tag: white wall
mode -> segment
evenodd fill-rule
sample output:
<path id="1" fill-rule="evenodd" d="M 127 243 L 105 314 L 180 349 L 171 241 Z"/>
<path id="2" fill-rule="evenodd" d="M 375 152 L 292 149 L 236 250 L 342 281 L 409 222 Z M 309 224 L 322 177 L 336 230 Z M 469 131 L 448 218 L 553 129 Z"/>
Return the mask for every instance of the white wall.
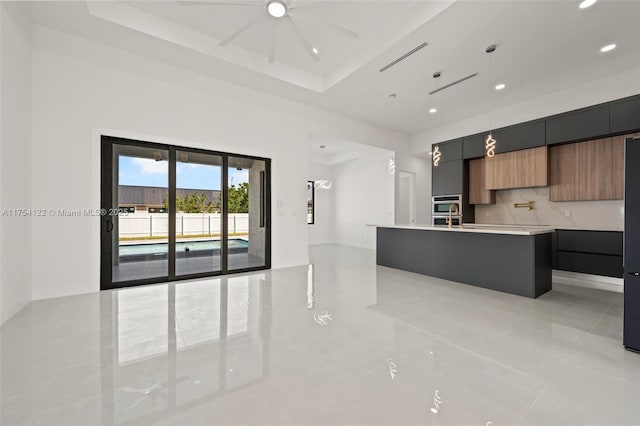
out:
<path id="1" fill-rule="evenodd" d="M 99 207 L 99 134 L 104 133 L 272 158 L 273 267 L 282 267 L 307 263 L 306 184 L 308 174 L 307 157 L 307 142 L 311 135 L 338 138 L 408 153 L 408 136 L 352 119 L 240 87 L 60 32 L 35 25 L 33 35 L 33 207 L 74 209 Z M 48 217 L 33 221 L 33 264 L 38 266 L 33 273 L 33 299 L 99 291 L 99 226 L 97 218 Z"/>
<path id="2" fill-rule="evenodd" d="M 319 189 L 315 189 L 315 223 L 312 225 L 308 225 L 308 241 L 309 245 L 330 244 L 335 242 L 334 229 L 335 213 L 334 194 L 334 190 Z M 319 180 L 328 180 L 335 181 L 331 167 L 310 162 L 308 172 L 308 180 L 316 181 Z"/>
<path id="3" fill-rule="evenodd" d="M 585 84 L 568 88 L 564 90 L 497 110 L 492 114 L 494 128 L 515 124 L 564 112 L 633 95 L 640 93 L 640 67 L 632 70 L 617 74 Z M 491 112 L 483 114 L 440 127 L 426 130 L 411 137 L 411 152 L 423 154 L 429 152 L 433 143 L 440 142 L 485 131 L 488 129 Z"/>
<path id="4" fill-rule="evenodd" d="M 28 209 L 31 205 L 31 152 L 30 145 L 31 123 L 31 32 L 29 20 L 23 12 L 19 4 L 2 2 L 0 6 L 1 35 L 0 40 L 1 69 L 0 74 L 0 106 L 1 110 L 0 153 L 0 209 Z M 31 217 L 15 217 L 0 215 L 0 323 L 3 323 L 31 301 Z"/>
<path id="5" fill-rule="evenodd" d="M 335 216 L 334 229 L 335 243 L 340 244 L 371 249 L 375 249 L 376 243 L 375 228 L 365 225 L 370 224 L 394 224 L 395 186 L 395 175 L 391 175 L 388 170 L 389 159 L 393 157 L 393 152 L 381 150 L 375 150 L 355 160 L 340 164 L 333 167 L 334 184 L 332 189 L 334 200 L 334 212 Z"/>

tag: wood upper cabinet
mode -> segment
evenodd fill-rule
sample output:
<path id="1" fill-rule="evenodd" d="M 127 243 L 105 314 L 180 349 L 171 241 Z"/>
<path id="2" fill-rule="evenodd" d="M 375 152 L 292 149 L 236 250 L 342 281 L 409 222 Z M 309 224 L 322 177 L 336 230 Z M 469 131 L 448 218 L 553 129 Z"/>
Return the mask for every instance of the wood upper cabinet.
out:
<path id="1" fill-rule="evenodd" d="M 612 169 L 613 175 L 612 179 L 613 189 L 613 199 L 618 200 L 624 200 L 624 182 L 625 178 L 624 174 L 625 160 L 625 141 L 626 137 L 622 137 L 618 137 L 612 138 L 612 160 L 613 164 Z"/>
<path id="2" fill-rule="evenodd" d="M 576 200 L 578 196 L 577 184 L 578 180 L 577 173 L 579 161 L 578 144 L 569 144 L 565 145 L 555 146 L 549 148 L 549 160 L 550 164 L 549 171 L 549 181 L 550 185 L 549 198 L 552 201 L 559 201 Z"/>
<path id="3" fill-rule="evenodd" d="M 541 147 L 528 149 L 500 154 L 496 154 L 493 158 L 485 158 L 485 188 L 491 190 L 547 186 L 548 180 L 548 172 L 547 149 L 546 145 Z"/>
<path id="4" fill-rule="evenodd" d="M 485 158 L 469 160 L 469 203 L 473 205 L 488 204 L 495 204 L 495 191 L 486 189 L 485 180 Z"/>
<path id="5" fill-rule="evenodd" d="M 625 136 L 606 138 L 562 146 L 555 146 L 550 148 L 550 193 L 549 197 L 551 201 L 575 201 L 616 200 L 624 198 L 624 142 Z"/>

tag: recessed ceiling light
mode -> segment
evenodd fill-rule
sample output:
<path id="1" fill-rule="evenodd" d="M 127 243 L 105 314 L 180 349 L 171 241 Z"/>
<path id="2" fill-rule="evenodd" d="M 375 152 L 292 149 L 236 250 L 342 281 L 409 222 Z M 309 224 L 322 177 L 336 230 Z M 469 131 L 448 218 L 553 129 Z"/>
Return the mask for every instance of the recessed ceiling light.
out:
<path id="1" fill-rule="evenodd" d="M 430 110 L 429 108 L 429 113 L 433 114 L 437 112 L 437 109 L 435 108 L 431 108 Z"/>
<path id="2" fill-rule="evenodd" d="M 502 83 L 498 84 L 495 87 L 496 90 L 503 90 L 506 86 L 506 84 Z"/>
<path id="3" fill-rule="evenodd" d="M 582 9 L 584 9 L 589 7 L 593 5 L 598 1 L 596 0 L 584 0 L 579 4 L 579 8 Z"/>
<path id="4" fill-rule="evenodd" d="M 275 18 L 280 18 L 286 15 L 287 11 L 287 9 L 284 3 L 284 2 L 278 0 L 274 0 L 270 2 L 269 2 L 267 6 L 267 10 L 270 15 Z"/>
<path id="5" fill-rule="evenodd" d="M 312 48 L 313 53 L 317 55 L 319 53 L 318 49 L 314 47 L 315 48 Z"/>
<path id="6" fill-rule="evenodd" d="M 601 52 L 605 53 L 611 51 L 616 48 L 616 44 L 608 44 L 600 49 Z"/>

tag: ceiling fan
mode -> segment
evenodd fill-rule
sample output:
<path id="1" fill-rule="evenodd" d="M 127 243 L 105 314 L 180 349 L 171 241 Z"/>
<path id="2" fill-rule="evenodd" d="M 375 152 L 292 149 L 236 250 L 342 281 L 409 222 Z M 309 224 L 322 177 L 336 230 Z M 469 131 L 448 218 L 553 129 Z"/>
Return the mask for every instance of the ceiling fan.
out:
<path id="1" fill-rule="evenodd" d="M 258 7 L 263 9 L 265 13 L 229 35 L 220 42 L 220 46 L 225 46 L 251 27 L 265 19 L 272 19 L 273 23 L 268 60 L 269 63 L 274 63 L 275 59 L 277 43 L 277 27 L 282 23 L 286 23 L 303 48 L 315 62 L 319 61 L 320 57 L 318 49 L 311 44 L 304 35 L 296 21 L 304 21 L 320 23 L 337 31 L 347 37 L 358 38 L 358 33 L 333 22 L 321 19 L 300 15 L 296 11 L 305 7 L 313 1 L 298 4 L 292 0 L 242 0 L 220 1 L 213 0 L 191 1 L 176 1 L 181 6 L 229 6 Z"/>

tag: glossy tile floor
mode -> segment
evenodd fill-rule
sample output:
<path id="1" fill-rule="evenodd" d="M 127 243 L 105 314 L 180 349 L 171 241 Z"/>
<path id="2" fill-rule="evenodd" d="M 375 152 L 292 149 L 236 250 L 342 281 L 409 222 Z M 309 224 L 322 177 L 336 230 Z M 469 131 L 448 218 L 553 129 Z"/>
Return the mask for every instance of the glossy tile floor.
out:
<path id="1" fill-rule="evenodd" d="M 626 351 L 621 346 L 622 294 L 559 285 L 537 301 L 376 266 L 374 252 L 335 246 L 312 248 L 313 267 L 299 267 L 214 279 L 143 287 L 35 302 L 1 327 L 1 425 L 134 425 L 151 424 L 174 425 L 367 425 L 547 425 L 640 425 L 640 355 Z"/>

